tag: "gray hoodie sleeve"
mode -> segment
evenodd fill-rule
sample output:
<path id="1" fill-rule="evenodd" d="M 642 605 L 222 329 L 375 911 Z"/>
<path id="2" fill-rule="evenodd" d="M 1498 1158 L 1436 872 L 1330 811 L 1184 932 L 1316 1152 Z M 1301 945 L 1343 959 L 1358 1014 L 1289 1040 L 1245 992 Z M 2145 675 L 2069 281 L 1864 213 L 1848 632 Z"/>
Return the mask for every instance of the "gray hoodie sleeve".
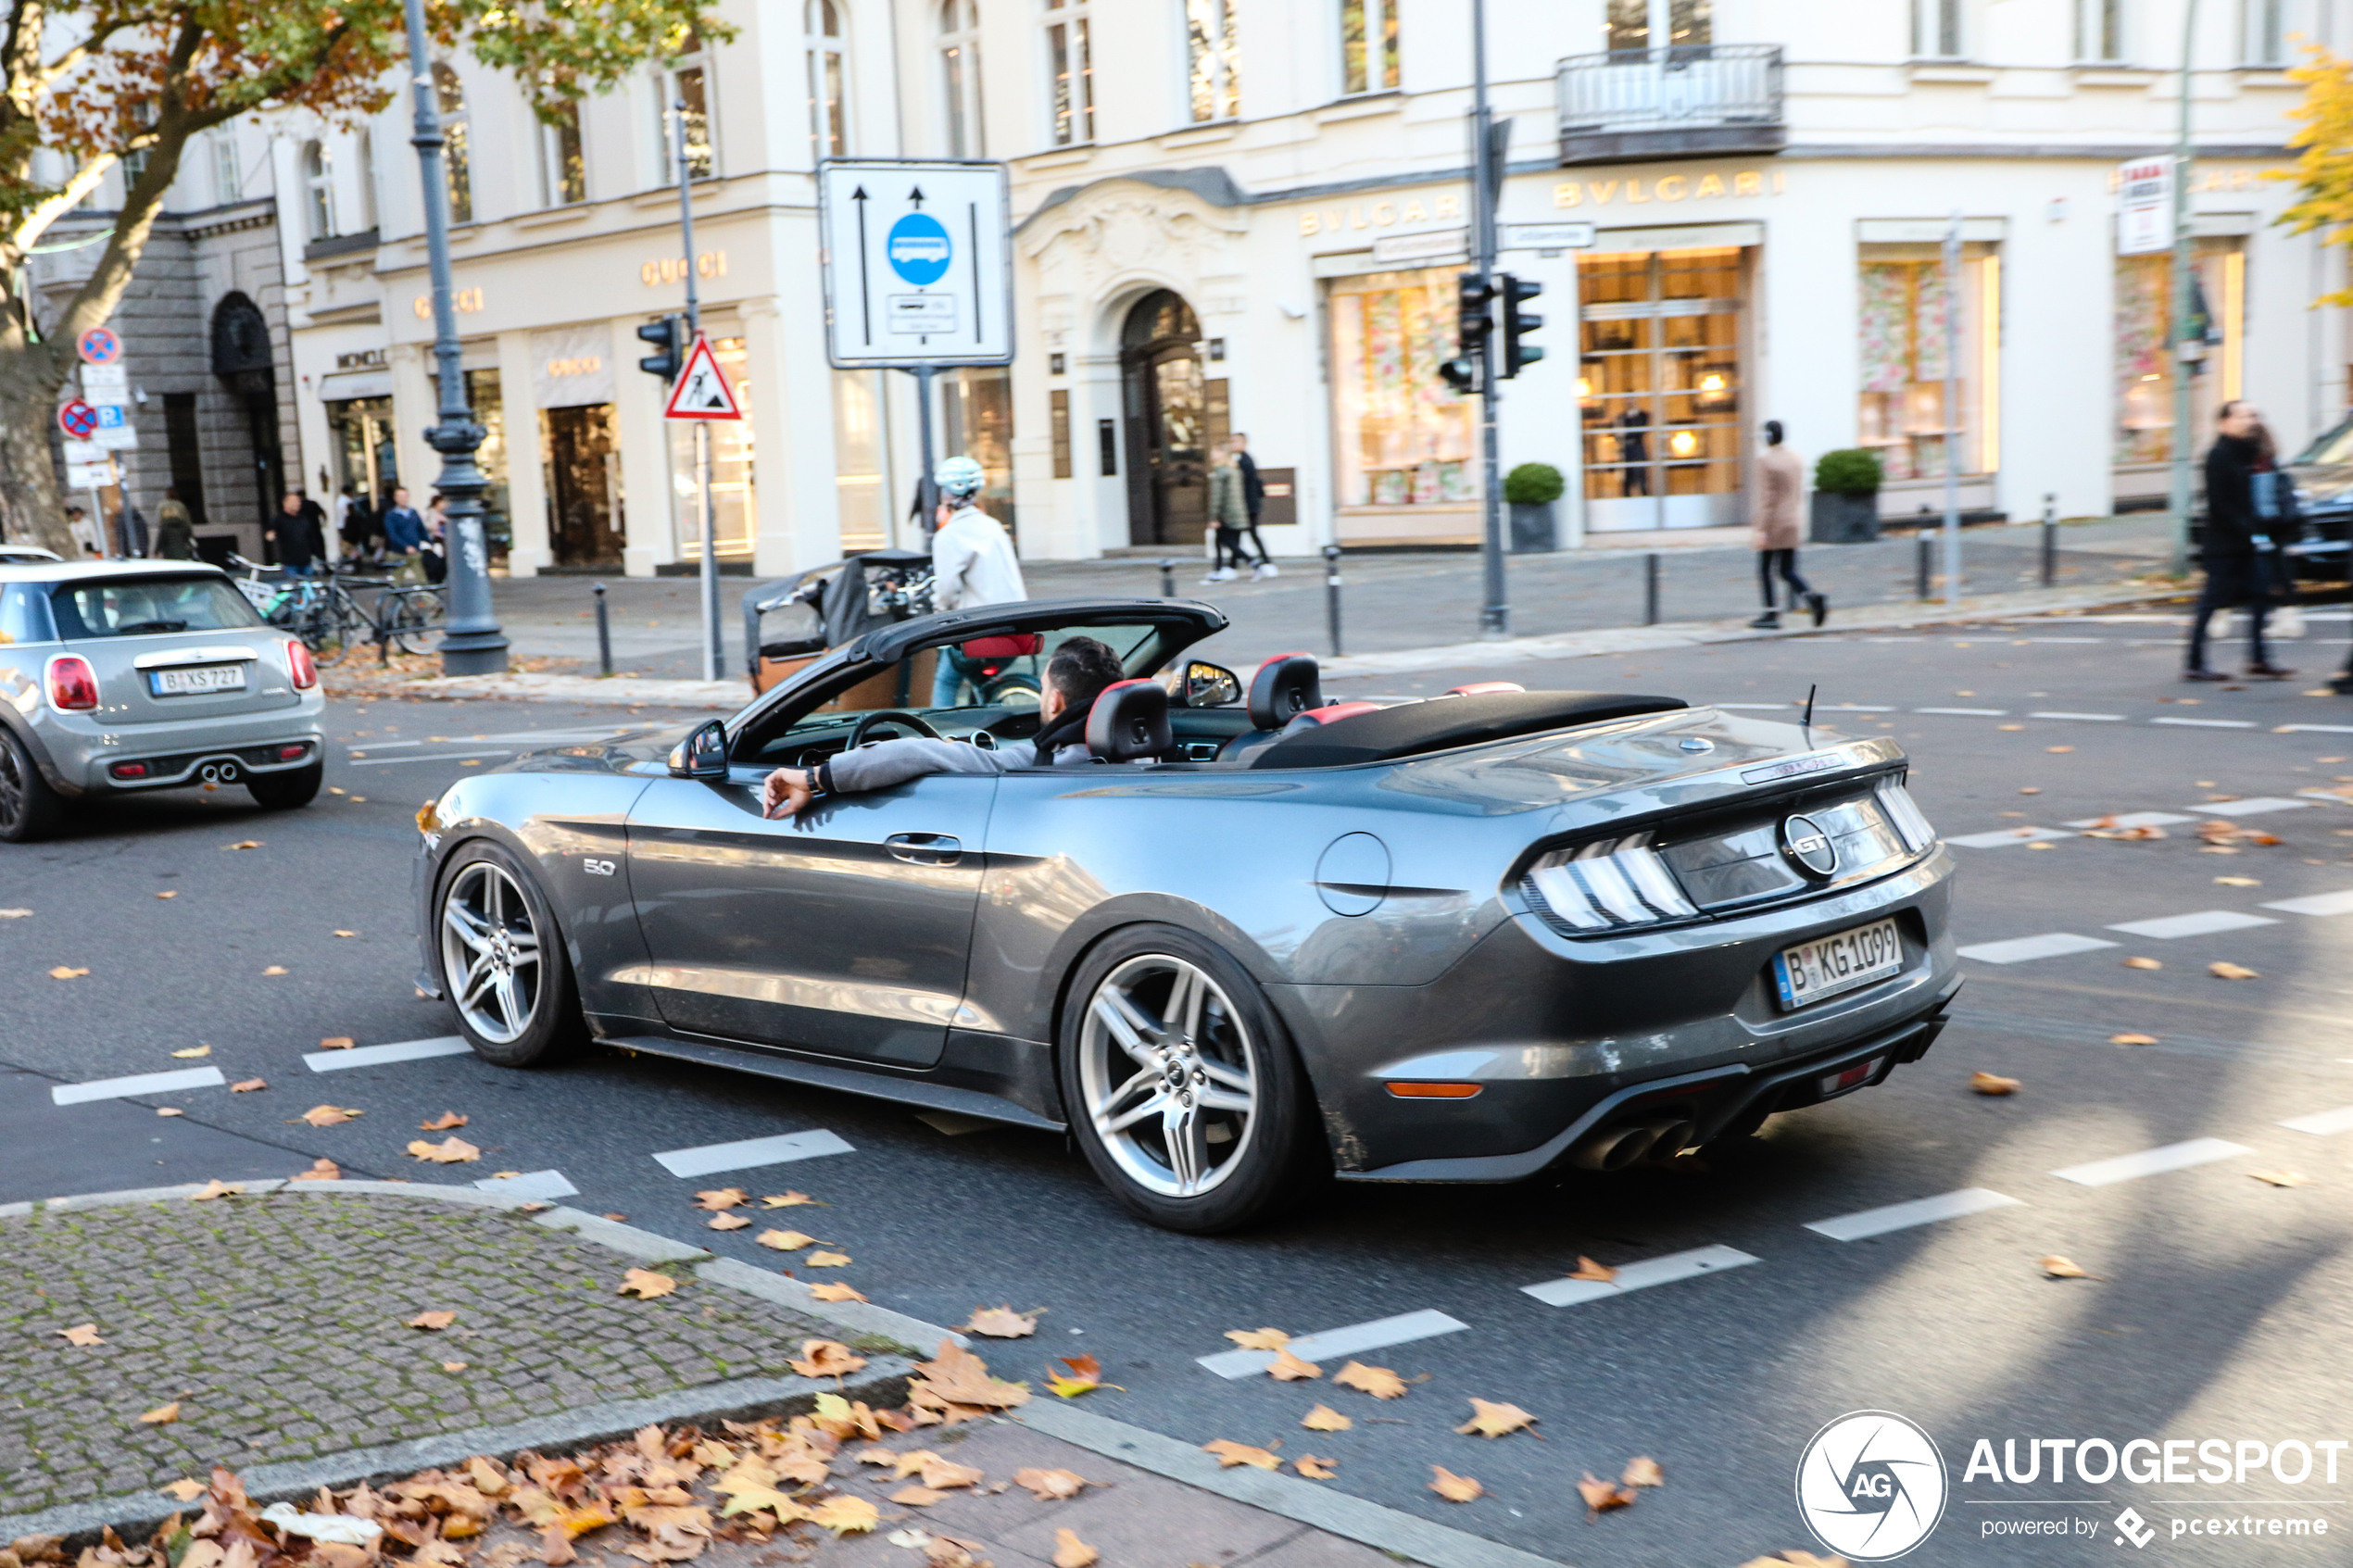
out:
<path id="1" fill-rule="evenodd" d="M 830 760 L 828 771 L 837 793 L 861 793 L 887 789 L 916 778 L 939 773 L 992 774 L 1010 771 L 1030 749 L 1025 742 L 1020 750 L 984 749 L 963 742 L 921 738 L 903 738 L 878 742 L 838 754 Z"/>

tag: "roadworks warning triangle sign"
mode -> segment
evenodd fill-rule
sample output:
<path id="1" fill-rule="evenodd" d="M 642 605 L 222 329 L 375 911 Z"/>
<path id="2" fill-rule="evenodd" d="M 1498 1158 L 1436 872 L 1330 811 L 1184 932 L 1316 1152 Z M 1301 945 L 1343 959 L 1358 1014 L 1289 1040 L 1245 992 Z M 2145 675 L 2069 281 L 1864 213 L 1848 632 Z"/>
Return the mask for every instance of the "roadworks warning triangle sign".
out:
<path id="1" fill-rule="evenodd" d="M 742 418 L 741 408 L 731 386 L 718 364 L 707 337 L 698 335 L 664 410 L 664 419 L 688 420 L 736 420 Z"/>

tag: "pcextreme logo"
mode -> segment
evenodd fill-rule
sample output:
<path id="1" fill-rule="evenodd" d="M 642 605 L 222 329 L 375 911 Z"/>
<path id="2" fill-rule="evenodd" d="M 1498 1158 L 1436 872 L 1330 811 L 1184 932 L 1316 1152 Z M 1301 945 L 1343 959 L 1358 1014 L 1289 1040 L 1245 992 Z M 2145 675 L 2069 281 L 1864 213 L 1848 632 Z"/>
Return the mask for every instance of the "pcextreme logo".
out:
<path id="1" fill-rule="evenodd" d="M 1940 1452 L 1926 1431 L 1906 1418 L 1882 1411 L 1852 1411 L 1828 1424 L 1814 1436 L 1798 1461 L 1795 1487 L 1797 1505 L 1807 1525 L 1823 1544 L 1852 1562 L 1879 1562 L 1900 1557 L 1926 1539 L 1940 1521 L 1948 1499 L 1947 1476 Z"/>

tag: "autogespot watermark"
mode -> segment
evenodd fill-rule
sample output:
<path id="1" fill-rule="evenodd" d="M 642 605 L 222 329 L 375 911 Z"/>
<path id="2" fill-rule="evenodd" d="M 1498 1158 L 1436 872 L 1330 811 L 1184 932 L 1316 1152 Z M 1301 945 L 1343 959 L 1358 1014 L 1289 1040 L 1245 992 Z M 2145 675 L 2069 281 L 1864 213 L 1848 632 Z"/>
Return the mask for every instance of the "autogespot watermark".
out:
<path id="1" fill-rule="evenodd" d="M 1989 1511 L 1978 1520 L 1977 1534 L 1984 1540 L 2070 1537 L 2138 1551 L 2161 1538 L 2233 1537 L 2284 1546 L 2322 1540 L 2332 1533 L 2322 1508 L 2345 1504 L 2320 1492 L 2339 1483 L 2340 1461 L 2353 1483 L 2353 1439 L 2002 1438 L 1976 1437 L 1960 1475 L 1960 1489 L 1980 1492 L 2043 1485 L 2078 1493 L 2090 1486 L 2155 1487 L 2173 1492 L 2224 1486 L 2254 1489 L 2313 1488 L 2295 1497 L 2203 1500 L 2193 1495 L 2138 1499 L 2112 1515 L 2115 1500 L 2091 1498 L 1970 1497 L 1959 1500 Z M 1881 1562 L 1905 1555 L 1936 1530 L 1953 1499 L 1942 1454 L 1926 1429 L 1902 1415 L 1866 1410 L 1839 1417 L 1818 1431 L 1800 1456 L 1795 1498 L 1806 1524 L 1825 1546 L 1853 1562 Z"/>

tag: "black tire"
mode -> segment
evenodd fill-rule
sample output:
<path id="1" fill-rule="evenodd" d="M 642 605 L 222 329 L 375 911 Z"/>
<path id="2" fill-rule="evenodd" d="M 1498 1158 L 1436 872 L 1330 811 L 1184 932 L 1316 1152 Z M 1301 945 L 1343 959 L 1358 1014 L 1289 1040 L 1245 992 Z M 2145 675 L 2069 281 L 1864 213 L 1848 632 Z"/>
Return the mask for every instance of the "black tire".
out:
<path id="1" fill-rule="evenodd" d="M 396 593 L 389 607 L 389 630 L 395 648 L 407 655 L 426 655 L 439 646 L 446 619 L 446 604 L 439 595 L 419 587 Z"/>
<path id="2" fill-rule="evenodd" d="M 522 1068 L 555 1062 L 586 1038 L 586 1027 L 560 929 L 535 876 L 515 856 L 493 840 L 470 841 L 452 854 L 437 881 L 432 910 L 434 961 L 461 1035 L 479 1057 L 497 1065 Z M 493 941 L 503 932 L 511 956 L 527 937 L 533 960 L 505 965 L 521 995 L 512 1000 L 497 983 L 498 965 L 490 953 L 459 935 L 450 916 L 453 904 L 459 907 L 459 923 Z M 452 969 L 460 960 L 470 964 L 477 958 L 490 958 L 491 983 L 478 997 L 470 985 L 470 968 Z M 485 883 L 503 882 L 495 904 L 484 897 Z M 526 986 L 522 972 L 535 971 Z"/>
<path id="3" fill-rule="evenodd" d="M 66 800 L 45 781 L 25 744 L 10 731 L 0 727 L 0 841 L 18 843 L 37 841 L 54 833 L 65 815 Z"/>
<path id="4" fill-rule="evenodd" d="M 1156 1226 L 1191 1234 L 1225 1233 L 1266 1218 L 1316 1188 L 1330 1168 L 1311 1089 L 1290 1039 L 1264 993 L 1239 963 L 1215 945 L 1179 927 L 1148 923 L 1118 931 L 1086 955 L 1068 987 L 1057 1033 L 1057 1072 L 1075 1137 L 1097 1175 L 1123 1207 Z M 1176 997 L 1180 984 L 1200 987 L 1192 1035 L 1171 1029 L 1157 1010 Z M 1140 1050 L 1123 1041 L 1114 1016 L 1140 1041 Z M 1097 1008 L 1114 990 L 1125 1002 Z M 1197 1141 L 1177 1127 L 1200 1128 Z M 1190 1152 L 1177 1152 L 1180 1135 Z"/>
<path id="5" fill-rule="evenodd" d="M 323 759 L 302 768 L 288 771 L 266 773 L 247 773 L 245 780 L 245 787 L 259 806 L 271 809 L 291 809 L 306 806 L 316 797 L 323 784 Z"/>

